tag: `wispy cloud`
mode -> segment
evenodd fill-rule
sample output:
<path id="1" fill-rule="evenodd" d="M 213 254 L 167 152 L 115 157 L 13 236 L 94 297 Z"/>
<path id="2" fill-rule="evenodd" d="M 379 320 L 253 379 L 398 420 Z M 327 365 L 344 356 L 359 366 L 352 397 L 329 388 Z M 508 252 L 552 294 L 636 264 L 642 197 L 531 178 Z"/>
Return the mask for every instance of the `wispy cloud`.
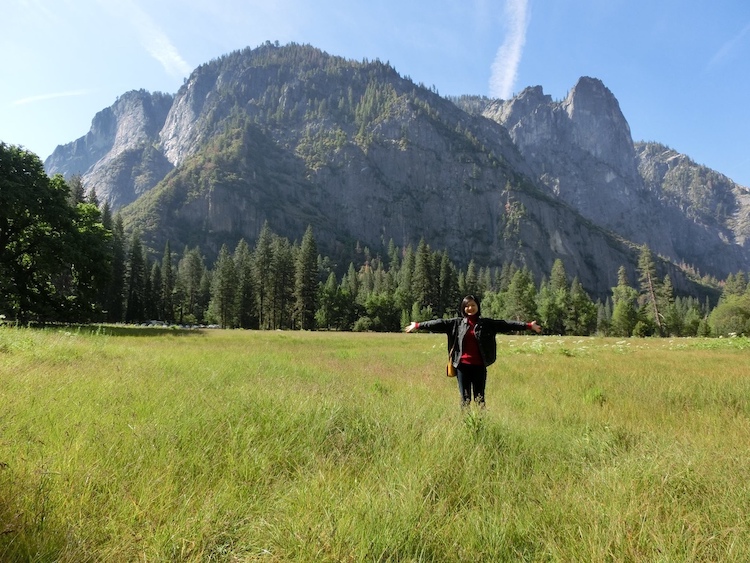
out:
<path id="1" fill-rule="evenodd" d="M 192 67 L 184 60 L 163 29 L 133 0 L 121 0 L 116 5 L 117 13 L 126 18 L 132 24 L 136 31 L 141 45 L 153 58 L 159 62 L 167 73 L 178 78 L 184 77 L 192 71 Z M 106 6 L 111 7 L 107 1 Z"/>
<path id="2" fill-rule="evenodd" d="M 12 106 L 19 106 L 55 99 L 69 97 L 76 97 L 88 95 L 91 91 L 89 90 L 73 90 L 75 91 L 70 91 L 51 93 L 33 96 L 16 100 L 11 103 Z"/>
<path id="3" fill-rule="evenodd" d="M 708 64 L 709 68 L 719 64 L 737 50 L 737 49 L 743 40 L 750 32 L 750 24 L 748 24 L 734 37 L 723 44 L 720 49 L 716 52 Z"/>
<path id="4" fill-rule="evenodd" d="M 507 99 L 512 96 L 518 70 L 526 39 L 526 33 L 529 21 L 528 12 L 528 0 L 506 0 L 505 4 L 504 15 L 506 23 L 506 36 L 498 50 L 491 68 L 491 74 L 489 88 L 491 97 Z"/>

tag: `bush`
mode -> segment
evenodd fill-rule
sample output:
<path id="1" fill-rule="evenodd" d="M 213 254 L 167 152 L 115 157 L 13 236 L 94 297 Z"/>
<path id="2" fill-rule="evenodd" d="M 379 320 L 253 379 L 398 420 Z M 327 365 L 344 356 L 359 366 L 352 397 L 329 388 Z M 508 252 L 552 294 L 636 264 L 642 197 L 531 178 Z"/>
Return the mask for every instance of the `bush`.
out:
<path id="1" fill-rule="evenodd" d="M 742 335 L 746 335 L 750 334 L 750 295 L 744 294 L 742 295 L 730 295 L 723 298 L 709 316 L 709 322 L 713 335 L 718 336 L 725 336 L 731 334 Z"/>
<path id="2" fill-rule="evenodd" d="M 353 332 L 366 332 L 371 331 L 373 326 L 373 322 L 371 318 L 366 316 L 358 318 L 353 327 Z"/>

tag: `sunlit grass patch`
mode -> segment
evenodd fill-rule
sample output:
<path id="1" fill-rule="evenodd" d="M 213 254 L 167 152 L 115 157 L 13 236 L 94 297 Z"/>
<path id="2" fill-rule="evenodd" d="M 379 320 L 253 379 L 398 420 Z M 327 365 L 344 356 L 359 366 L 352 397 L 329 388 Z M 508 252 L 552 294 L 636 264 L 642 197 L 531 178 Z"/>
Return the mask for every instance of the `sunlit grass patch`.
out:
<path id="1" fill-rule="evenodd" d="M 498 336 L 498 362 L 489 368 L 486 409 L 461 409 L 455 380 L 444 377 L 445 338 L 437 335 L 222 331 L 112 330 L 108 328 L 31 330 L 2 327 L 0 337 L 0 560 L 88 560 L 273 561 L 412 560 L 416 561 L 513 560 L 744 560 L 750 558 L 750 535 L 745 512 L 750 499 L 750 462 L 744 452 L 750 439 L 749 380 L 744 367 L 746 350 L 740 338 L 709 345 L 702 340 L 622 339 Z"/>

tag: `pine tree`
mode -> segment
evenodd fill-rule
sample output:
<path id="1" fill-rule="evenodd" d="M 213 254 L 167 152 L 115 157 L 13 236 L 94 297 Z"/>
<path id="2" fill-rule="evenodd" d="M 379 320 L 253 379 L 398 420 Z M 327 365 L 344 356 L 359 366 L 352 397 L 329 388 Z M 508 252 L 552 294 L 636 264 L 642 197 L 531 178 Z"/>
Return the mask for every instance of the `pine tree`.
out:
<path id="1" fill-rule="evenodd" d="M 241 239 L 236 248 L 234 254 L 234 259 L 237 276 L 237 287 L 235 308 L 237 313 L 237 325 L 242 329 L 258 328 L 257 301 L 253 272 L 252 256 L 248 245 L 244 239 Z"/>
<path id="2" fill-rule="evenodd" d="M 357 301 L 359 296 L 360 286 L 359 276 L 353 262 L 350 262 L 347 271 L 344 275 L 341 283 L 342 287 L 353 301 Z"/>
<path id="3" fill-rule="evenodd" d="M 611 299 L 608 297 L 605 302 L 597 301 L 597 310 L 596 331 L 599 336 L 609 336 L 611 332 L 612 304 Z"/>
<path id="4" fill-rule="evenodd" d="M 508 289 L 505 300 L 505 317 L 510 319 L 519 320 L 528 320 L 537 318 L 536 301 L 536 288 L 530 271 L 525 267 L 515 272 Z"/>
<path id="5" fill-rule="evenodd" d="M 339 328 L 340 313 L 339 309 L 341 293 L 335 274 L 331 272 L 320 290 L 319 301 L 319 306 L 316 312 L 316 325 L 320 328 L 326 329 Z"/>
<path id="6" fill-rule="evenodd" d="M 659 309 L 659 305 L 657 297 L 659 290 L 659 282 L 656 275 L 656 267 L 650 250 L 647 245 L 642 245 L 639 257 L 638 266 L 640 290 L 641 295 L 639 300 L 641 305 L 647 313 L 648 317 L 656 326 L 660 333 L 662 332 L 662 314 Z"/>
<path id="7" fill-rule="evenodd" d="M 201 304 L 201 284 L 206 268 L 198 246 L 190 250 L 187 246 L 178 265 L 176 280 L 176 286 L 180 299 L 177 305 L 177 317 L 180 323 L 199 323 L 203 321 L 205 310 L 205 304 Z"/>
<path id="8" fill-rule="evenodd" d="M 271 287 L 271 326 L 275 329 L 292 328 L 294 319 L 293 311 L 294 307 L 294 288 L 295 270 L 294 249 L 287 239 L 280 237 L 275 237 L 272 246 L 271 273 L 270 277 Z"/>
<path id="9" fill-rule="evenodd" d="M 593 302 L 580 283 L 576 276 L 571 284 L 570 293 L 570 306 L 565 319 L 565 329 L 567 334 L 578 335 L 590 335 L 596 330 L 598 313 L 596 304 Z"/>
<path id="10" fill-rule="evenodd" d="M 625 267 L 622 265 L 618 271 L 618 285 L 612 289 L 613 295 L 613 306 L 610 330 L 614 336 L 628 337 L 632 335 L 633 331 L 638 320 L 638 312 L 636 306 L 636 302 L 638 295 L 638 291 L 629 286 Z"/>
<path id="11" fill-rule="evenodd" d="M 663 316 L 662 331 L 664 335 L 675 336 L 681 336 L 683 320 L 679 308 L 676 304 L 673 287 L 669 274 L 667 274 L 660 285 L 656 296 L 659 307 L 659 311 L 663 312 Z"/>
<path id="12" fill-rule="evenodd" d="M 537 297 L 537 303 L 540 320 L 546 331 L 553 334 L 563 334 L 567 331 L 565 321 L 570 308 L 570 293 L 567 278 L 563 264 L 560 259 L 556 259 L 552 267 L 549 281 L 542 281 Z"/>
<path id="13" fill-rule="evenodd" d="M 126 282 L 127 269 L 126 264 L 125 237 L 122 216 L 118 213 L 115 218 L 113 223 L 111 244 L 112 252 L 111 275 L 111 282 L 108 288 L 106 299 L 107 319 L 111 322 L 121 322 L 125 320 Z"/>
<path id="14" fill-rule="evenodd" d="M 477 269 L 473 259 L 469 263 L 464 280 L 464 287 L 460 288 L 461 295 L 475 295 L 476 297 L 479 289 Z"/>
<path id="15" fill-rule="evenodd" d="M 440 292 L 440 296 L 437 309 L 435 312 L 438 317 L 443 317 L 451 312 L 456 310 L 460 298 L 458 286 L 458 276 L 455 267 L 448 257 L 447 251 L 443 251 L 440 260 L 439 280 Z"/>
<path id="16" fill-rule="evenodd" d="M 410 320 L 410 315 L 414 300 L 412 285 L 412 278 L 414 273 L 415 257 L 412 246 L 408 245 L 404 250 L 402 262 L 398 276 L 398 286 L 396 290 L 396 305 L 402 312 L 402 323 L 405 319 L 407 325 Z"/>
<path id="17" fill-rule="evenodd" d="M 743 294 L 747 291 L 748 284 L 744 272 L 740 271 L 735 274 L 730 273 L 725 281 L 722 293 L 722 298 L 733 296 L 739 296 Z"/>
<path id="18" fill-rule="evenodd" d="M 235 298 L 237 286 L 237 276 L 234 261 L 231 256 L 226 245 L 222 245 L 214 269 L 211 286 L 211 298 L 209 306 L 211 316 L 223 329 L 232 327 L 236 316 L 235 303 Z"/>
<path id="19" fill-rule="evenodd" d="M 271 264 L 273 256 L 272 243 L 273 245 L 274 236 L 271 232 L 267 222 L 264 222 L 257 240 L 253 256 L 253 267 L 254 279 L 256 283 L 256 292 L 258 301 L 257 308 L 260 329 L 267 329 L 271 328 L 272 318 L 272 309 L 270 300 L 270 296 L 272 292 L 271 281 Z"/>
<path id="20" fill-rule="evenodd" d="M 161 268 L 161 276 L 160 285 L 158 286 L 162 315 L 161 319 L 170 324 L 175 323 L 175 306 L 174 297 L 176 281 L 176 275 L 173 267 L 172 258 L 172 254 L 169 241 L 166 241 Z"/>
<path id="21" fill-rule="evenodd" d="M 436 295 L 439 291 L 435 291 L 434 286 L 440 281 L 433 271 L 433 264 L 431 251 L 424 239 L 421 239 L 417 248 L 414 270 L 412 278 L 412 295 L 420 310 L 424 310 L 428 308 L 435 309 L 438 301 Z"/>
<path id="22" fill-rule="evenodd" d="M 298 327 L 303 330 L 312 330 L 315 326 L 315 315 L 317 308 L 318 284 L 318 252 L 312 229 L 309 225 L 302 239 L 296 262 L 294 295 L 295 299 L 295 313 Z"/>
<path id="23" fill-rule="evenodd" d="M 126 289 L 125 321 L 129 323 L 139 323 L 145 321 L 146 305 L 146 284 L 147 276 L 146 269 L 147 265 L 144 259 L 144 252 L 139 233 L 135 231 L 131 238 L 128 262 L 127 261 Z"/>
<path id="24" fill-rule="evenodd" d="M 70 188 L 70 197 L 71 205 L 74 206 L 80 203 L 86 203 L 85 188 L 80 174 L 75 174 L 67 182 Z"/>
<path id="25" fill-rule="evenodd" d="M 160 262 L 154 261 L 151 266 L 150 274 L 146 289 L 147 298 L 146 301 L 146 318 L 154 320 L 159 320 L 164 321 L 164 310 L 161 290 L 163 283 L 163 277 Z"/>

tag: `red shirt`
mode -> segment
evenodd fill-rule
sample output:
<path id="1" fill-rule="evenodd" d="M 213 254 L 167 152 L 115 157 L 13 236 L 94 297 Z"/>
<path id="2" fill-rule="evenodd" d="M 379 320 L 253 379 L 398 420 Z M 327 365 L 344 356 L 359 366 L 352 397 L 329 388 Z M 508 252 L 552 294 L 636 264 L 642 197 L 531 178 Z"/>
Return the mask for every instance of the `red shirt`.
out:
<path id="1" fill-rule="evenodd" d="M 477 339 L 474 332 L 478 315 L 470 315 L 465 318 L 470 326 L 464 337 L 462 345 L 462 355 L 460 359 L 461 363 L 473 365 L 484 365 Z"/>

